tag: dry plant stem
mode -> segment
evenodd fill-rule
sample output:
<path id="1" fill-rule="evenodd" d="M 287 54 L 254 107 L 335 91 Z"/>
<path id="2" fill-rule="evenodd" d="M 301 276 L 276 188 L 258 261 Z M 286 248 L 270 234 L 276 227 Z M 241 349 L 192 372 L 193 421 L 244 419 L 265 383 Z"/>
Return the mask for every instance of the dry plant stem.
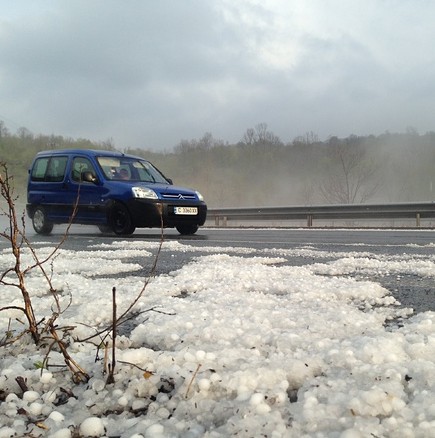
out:
<path id="1" fill-rule="evenodd" d="M 109 371 L 108 354 L 108 342 L 105 342 L 104 345 L 104 369 L 103 373 L 109 374 L 110 369 Z"/>
<path id="2" fill-rule="evenodd" d="M 198 364 L 198 365 L 194 373 L 193 374 L 188 386 L 187 390 L 186 391 L 185 397 L 187 400 L 189 392 L 191 388 L 193 382 L 202 365 L 203 364 Z"/>
<path id="3" fill-rule="evenodd" d="M 116 287 L 112 287 L 112 308 L 113 312 L 112 317 L 112 362 L 109 368 L 109 372 L 108 377 L 105 384 L 111 384 L 115 383 L 114 374 L 116 363 L 116 359 L 115 355 L 116 343 L 117 319 L 117 314 L 116 293 Z"/>
<path id="4" fill-rule="evenodd" d="M 15 380 L 17 380 L 16 381 L 23 393 L 28 391 L 28 387 L 25 379 L 21 376 L 17 376 Z"/>
<path id="5" fill-rule="evenodd" d="M 20 289 L 24 306 L 7 306 L 0 309 L 2 311 L 9 309 L 21 310 L 27 318 L 28 326 L 24 333 L 30 332 L 36 346 L 40 343 L 43 331 L 50 333 L 53 342 L 44 360 L 44 364 L 48 364 L 48 355 L 53 345 L 57 344 L 62 352 L 66 365 L 72 371 L 74 382 L 81 382 L 90 380 L 88 374 L 72 359 L 67 350 L 66 345 L 58 336 L 54 324 L 61 311 L 57 293 L 53 286 L 51 278 L 54 269 L 51 264 L 51 276 L 47 272 L 43 265 L 53 258 L 67 237 L 78 207 L 80 191 L 80 186 L 69 223 L 61 241 L 45 259 L 40 260 L 31 244 L 25 235 L 25 224 L 24 217 L 22 217 L 22 229 L 20 229 L 17 219 L 15 204 L 11 182 L 12 177 L 8 173 L 6 163 L 0 162 L 0 195 L 7 203 L 7 212 L 1 208 L 0 213 L 6 215 L 9 221 L 9 231 L 0 231 L 0 236 L 9 241 L 15 261 L 14 266 L 0 275 L 0 285 L 11 286 Z M 39 329 L 30 295 L 26 287 L 25 276 L 35 268 L 39 268 L 43 275 L 55 300 L 58 312 L 52 312 L 51 316 L 43 329 Z M 21 263 L 22 257 L 21 250 L 24 243 L 28 247 L 34 260 L 34 264 L 24 269 Z M 9 281 L 6 276 L 15 273 L 15 281 Z M 16 336 L 15 340 L 20 338 Z M 41 322 L 46 319 L 42 318 Z"/>
<path id="6" fill-rule="evenodd" d="M 154 276 L 156 271 L 157 265 L 162 248 L 164 240 L 164 235 L 163 218 L 161 209 L 160 208 L 161 231 L 161 235 L 158 249 L 152 266 L 150 272 L 137 296 L 136 297 L 129 306 L 116 320 L 116 327 L 132 318 L 126 315 L 128 315 L 143 295 L 149 283 Z M 82 342 L 88 341 L 97 336 L 100 336 L 105 333 L 113 329 L 113 323 L 112 326 L 105 328 L 86 338 L 81 339 L 77 339 L 77 341 Z M 140 312 L 132 317 L 135 317 L 141 314 L 155 309 L 155 306 L 145 311 Z"/>
<path id="7" fill-rule="evenodd" d="M 69 354 L 66 347 L 65 343 L 60 339 L 53 325 L 50 325 L 50 332 L 53 338 L 57 343 L 61 351 L 64 358 L 65 363 L 72 373 L 74 382 L 77 383 L 84 382 L 84 383 L 89 381 L 90 377 L 73 359 Z"/>
<path id="8" fill-rule="evenodd" d="M 74 204 L 72 213 L 66 229 L 60 241 L 48 255 L 44 259 L 40 260 L 37 255 L 35 250 L 23 233 L 22 237 L 34 258 L 35 263 L 24 270 L 24 276 L 29 271 L 37 267 L 40 269 L 48 284 L 50 292 L 53 296 L 55 300 L 57 308 L 57 313 L 62 313 L 60 306 L 58 297 L 56 289 L 52 285 L 51 277 L 46 272 L 44 268 L 44 264 L 53 259 L 69 236 L 69 232 L 73 222 L 74 218 L 77 213 L 80 194 L 80 185 L 79 185 L 77 197 Z"/>
<path id="9" fill-rule="evenodd" d="M 174 315 L 174 313 L 164 312 L 155 309 L 159 306 L 155 306 L 150 308 L 130 315 L 121 320 L 121 318 L 118 318 L 117 323 L 117 327 L 130 320 L 133 319 L 142 314 L 153 311 L 157 313 L 168 315 Z M 76 341 L 79 342 L 86 342 L 96 337 L 102 337 L 102 342 L 109 336 L 109 332 L 112 326 L 104 328 L 85 338 L 77 338 Z M 92 327 L 87 324 L 81 324 L 87 327 Z M 98 344 L 93 344 L 99 347 L 100 343 Z"/>
<path id="10" fill-rule="evenodd" d="M 8 218 L 9 222 L 9 232 L 0 232 L 0 236 L 9 241 L 15 261 L 14 267 L 7 270 L 0 275 L 0 284 L 15 287 L 19 289 L 23 299 L 24 307 L 16 307 L 24 313 L 28 322 L 28 331 L 30 332 L 35 344 L 39 343 L 41 335 L 40 335 L 31 299 L 25 283 L 25 276 L 32 270 L 37 267 L 39 268 L 47 282 L 49 289 L 53 296 L 57 307 L 57 313 L 61 313 L 60 304 L 58 298 L 57 293 L 52 284 L 51 278 L 47 273 L 43 265 L 48 261 L 53 258 L 65 241 L 67 237 L 78 207 L 80 188 L 74 205 L 72 215 L 62 239 L 54 249 L 45 259 L 41 260 L 38 257 L 35 250 L 25 235 L 25 225 L 24 217 L 22 217 L 23 231 L 19 228 L 11 183 L 12 176 L 9 176 L 7 167 L 5 163 L 0 162 L 0 179 L 1 197 L 7 202 L 7 211 L 1 210 Z M 34 264 L 24 269 L 21 264 L 21 249 L 24 242 L 28 247 L 35 262 Z M 11 272 L 15 273 L 17 281 L 13 282 L 6 280 L 6 276 Z M 8 308 L 2 308 L 1 310 L 5 310 Z"/>
<path id="11" fill-rule="evenodd" d="M 142 288 L 136 298 L 118 319 L 117 322 L 123 319 L 132 309 L 143 295 L 149 283 L 154 276 L 156 272 L 157 264 L 162 248 L 164 240 L 164 234 L 163 219 L 161 207 L 160 209 L 161 233 L 159 245 L 149 276 L 145 280 Z"/>
<path id="12" fill-rule="evenodd" d="M 118 360 L 118 363 L 126 364 L 134 367 L 142 371 L 151 374 L 149 375 L 154 375 L 154 372 L 152 372 L 144 368 L 142 368 L 137 365 L 133 363 L 124 361 Z"/>
<path id="13" fill-rule="evenodd" d="M 6 271 L 0 278 L 0 283 L 10 285 L 4 280 L 7 273 L 14 271 L 17 279 L 18 283 L 10 284 L 18 288 L 21 292 L 24 303 L 24 312 L 28 322 L 29 330 L 33 339 L 36 344 L 39 342 L 40 336 L 38 331 L 36 319 L 30 296 L 25 285 L 25 272 L 21 267 L 21 243 L 18 238 L 22 235 L 19 230 L 13 195 L 13 190 L 10 183 L 12 177 L 9 176 L 7 166 L 2 162 L 1 168 L 4 175 L 0 173 L 1 195 L 7 203 L 7 214 L 9 221 L 9 235 L 2 231 L 1 236 L 6 238 L 10 242 L 15 262 L 14 267 Z"/>

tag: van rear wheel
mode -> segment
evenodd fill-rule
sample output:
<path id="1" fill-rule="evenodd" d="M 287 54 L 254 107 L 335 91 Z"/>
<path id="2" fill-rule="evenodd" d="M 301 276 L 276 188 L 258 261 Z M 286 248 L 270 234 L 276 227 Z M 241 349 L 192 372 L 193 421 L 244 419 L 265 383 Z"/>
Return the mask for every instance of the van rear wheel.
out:
<path id="1" fill-rule="evenodd" d="M 45 211 L 43 207 L 38 207 L 33 211 L 32 224 L 35 232 L 42 235 L 46 235 L 50 234 L 53 228 L 53 223 L 47 220 L 47 216 Z"/>
<path id="2" fill-rule="evenodd" d="M 120 203 L 115 203 L 111 209 L 109 215 L 109 223 L 112 230 L 115 234 L 120 235 L 131 235 L 135 230 L 130 213 L 126 206 Z"/>

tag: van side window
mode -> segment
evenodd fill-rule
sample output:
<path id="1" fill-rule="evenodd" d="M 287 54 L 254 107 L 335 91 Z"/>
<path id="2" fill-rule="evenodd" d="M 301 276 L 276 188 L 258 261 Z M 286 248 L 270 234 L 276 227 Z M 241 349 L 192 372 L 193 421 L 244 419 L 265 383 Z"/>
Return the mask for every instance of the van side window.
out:
<path id="1" fill-rule="evenodd" d="M 76 181 L 77 182 L 82 182 L 82 177 L 81 179 L 82 172 L 91 172 L 93 176 L 97 176 L 94 168 L 90 160 L 84 157 L 75 157 L 73 161 L 72 172 L 72 180 Z"/>
<path id="2" fill-rule="evenodd" d="M 40 158 L 35 161 L 32 171 L 31 176 L 31 180 L 34 181 L 44 181 L 45 177 L 45 175 L 49 160 L 49 158 Z"/>
<path id="3" fill-rule="evenodd" d="M 65 174 L 66 165 L 68 160 L 68 157 L 61 156 L 57 157 L 52 158 L 48 157 L 42 158 L 36 160 L 32 170 L 31 179 L 33 181 L 55 182 L 59 182 L 63 181 Z"/>
<path id="4" fill-rule="evenodd" d="M 67 165 L 68 157 L 59 156 L 61 157 L 54 157 L 50 159 L 47 169 L 45 177 L 45 181 L 54 182 L 60 182 L 64 180 L 66 165 Z"/>

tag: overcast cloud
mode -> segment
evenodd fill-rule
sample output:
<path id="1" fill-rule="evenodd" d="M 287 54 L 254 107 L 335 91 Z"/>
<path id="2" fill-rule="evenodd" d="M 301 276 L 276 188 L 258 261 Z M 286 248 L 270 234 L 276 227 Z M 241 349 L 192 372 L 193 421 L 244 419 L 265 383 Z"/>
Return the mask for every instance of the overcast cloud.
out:
<path id="1" fill-rule="evenodd" d="M 411 126 L 421 133 L 434 130 L 435 98 L 435 2 L 426 0 L 125 0 L 0 0 L 0 118 L 12 132 L 23 126 L 36 134 L 53 134 L 99 141 L 112 139 L 118 148 L 140 147 L 167 151 L 184 139 L 198 138 L 209 131 L 215 137 L 235 144 L 247 129 L 263 122 L 285 142 L 312 130 L 322 140 L 333 134 L 338 136 L 378 134 L 385 132 L 403 132 Z"/>

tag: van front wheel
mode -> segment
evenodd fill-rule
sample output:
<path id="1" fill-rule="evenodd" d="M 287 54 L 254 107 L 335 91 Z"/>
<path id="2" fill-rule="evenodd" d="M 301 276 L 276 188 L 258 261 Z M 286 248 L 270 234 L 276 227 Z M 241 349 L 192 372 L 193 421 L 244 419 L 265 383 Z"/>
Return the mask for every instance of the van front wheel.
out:
<path id="1" fill-rule="evenodd" d="M 52 223 L 47 220 L 47 216 L 45 210 L 41 207 L 37 207 L 33 213 L 32 222 L 33 227 L 36 233 L 43 235 L 47 235 L 50 234 L 53 228 L 53 223 Z"/>
<path id="2" fill-rule="evenodd" d="M 177 231 L 182 235 L 192 235 L 196 233 L 199 227 L 197 226 L 199 225 L 183 224 L 181 225 L 176 226 Z"/>
<path id="3" fill-rule="evenodd" d="M 109 222 L 112 230 L 115 234 L 120 235 L 131 235 L 135 230 L 135 226 L 133 225 L 131 216 L 129 211 L 126 206 L 120 203 L 115 203 L 111 209 L 109 215 Z"/>
<path id="4" fill-rule="evenodd" d="M 98 229 L 99 229 L 101 233 L 105 234 L 112 233 L 112 227 L 109 225 L 98 225 Z"/>

